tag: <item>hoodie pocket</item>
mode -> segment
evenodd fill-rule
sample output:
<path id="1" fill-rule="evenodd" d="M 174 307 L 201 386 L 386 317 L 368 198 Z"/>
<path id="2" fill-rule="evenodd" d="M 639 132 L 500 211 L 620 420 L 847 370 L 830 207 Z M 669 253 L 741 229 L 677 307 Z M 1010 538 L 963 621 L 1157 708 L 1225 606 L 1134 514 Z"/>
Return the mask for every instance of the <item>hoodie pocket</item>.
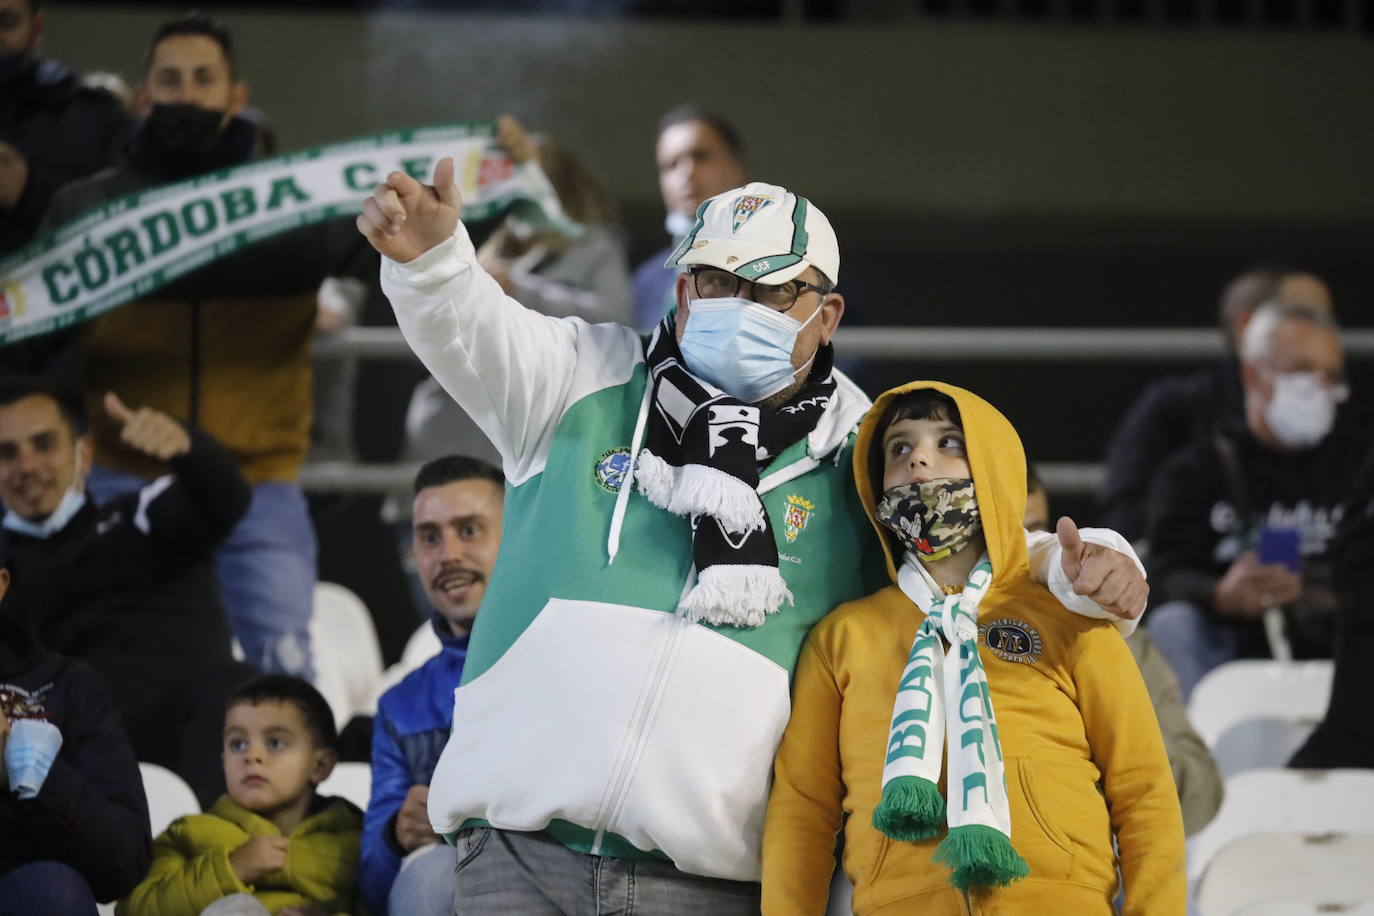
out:
<path id="1" fill-rule="evenodd" d="M 1014 770 L 1015 779 L 1008 779 L 1013 845 L 1029 866 L 1032 877 L 1063 882 L 1071 874 L 1077 853 L 1075 845 L 1063 829 L 1056 824 L 1054 817 L 1065 813 L 1053 803 L 1062 799 L 1062 793 L 1041 779 L 1032 760 L 1023 758 L 1007 758 L 1006 764 Z"/>

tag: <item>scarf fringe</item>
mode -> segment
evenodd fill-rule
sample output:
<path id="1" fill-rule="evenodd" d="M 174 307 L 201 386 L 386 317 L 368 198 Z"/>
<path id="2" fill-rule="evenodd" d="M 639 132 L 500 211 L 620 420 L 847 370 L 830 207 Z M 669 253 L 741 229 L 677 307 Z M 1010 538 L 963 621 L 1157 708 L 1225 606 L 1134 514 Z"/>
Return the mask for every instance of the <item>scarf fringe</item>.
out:
<path id="1" fill-rule="evenodd" d="M 995 828 L 980 824 L 969 824 L 953 828 L 936 849 L 933 861 L 949 866 L 952 870 L 950 884 L 961 891 L 976 887 L 1005 887 L 1029 874 L 1028 865 L 1016 851 L 1008 837 Z"/>
<path id="2" fill-rule="evenodd" d="M 687 516 L 705 515 L 715 517 L 728 533 L 744 533 L 764 530 L 765 524 L 763 506 L 756 490 L 737 478 L 717 469 L 702 464 L 686 464 L 677 473 L 677 485 L 666 509 L 672 513 Z"/>
<path id="3" fill-rule="evenodd" d="M 642 449 L 635 465 L 635 481 L 641 493 L 655 506 L 667 510 L 677 483 L 677 470 L 663 459 L 653 454 L 647 449 Z"/>
<path id="4" fill-rule="evenodd" d="M 711 566 L 701 571 L 697 583 L 681 604 L 688 618 L 695 622 L 742 627 L 755 627 L 763 624 L 767 615 L 777 612 L 784 602 L 793 604 L 793 598 L 777 567 L 754 565 L 735 565 L 721 564 Z"/>
<path id="5" fill-rule="evenodd" d="M 763 530 L 765 526 L 763 506 L 756 491 L 747 484 L 726 473 L 705 465 L 690 464 L 677 468 L 645 449 L 641 452 L 636 468 L 636 477 L 641 491 L 653 505 L 677 515 L 691 517 L 702 515 L 714 517 L 731 533 L 746 533 Z"/>
<path id="6" fill-rule="evenodd" d="M 881 801 L 872 814 L 872 826 L 892 839 L 913 842 L 934 838 L 946 821 L 946 804 L 936 785 L 928 780 L 915 776 L 900 776 L 883 785 Z"/>

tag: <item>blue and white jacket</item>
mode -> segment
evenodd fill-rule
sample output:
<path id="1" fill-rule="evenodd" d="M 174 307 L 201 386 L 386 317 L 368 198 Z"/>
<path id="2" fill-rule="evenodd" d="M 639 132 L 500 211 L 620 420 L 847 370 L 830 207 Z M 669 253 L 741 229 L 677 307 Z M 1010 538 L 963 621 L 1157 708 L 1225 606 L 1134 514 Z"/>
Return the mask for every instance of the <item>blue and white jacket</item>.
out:
<path id="1" fill-rule="evenodd" d="M 386 916 L 389 893 L 405 853 L 395 842 L 394 821 L 411 786 L 429 784 L 452 727 L 453 692 L 462 675 L 468 647 L 468 636 L 455 637 L 437 613 L 431 623 L 441 642 L 442 650 L 381 696 L 374 724 L 371 761 L 372 773 L 371 796 L 364 818 L 357 883 L 364 901 L 374 916 Z"/>

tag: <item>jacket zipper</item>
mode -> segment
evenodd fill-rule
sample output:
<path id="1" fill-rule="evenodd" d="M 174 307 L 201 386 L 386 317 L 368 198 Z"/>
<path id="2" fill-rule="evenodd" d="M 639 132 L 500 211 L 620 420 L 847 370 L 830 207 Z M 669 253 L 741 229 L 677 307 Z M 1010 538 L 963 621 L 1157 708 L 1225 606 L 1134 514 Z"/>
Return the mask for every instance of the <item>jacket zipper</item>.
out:
<path id="1" fill-rule="evenodd" d="M 591 854 L 600 856 L 602 844 L 610 823 L 623 805 L 633 775 L 647 738 L 647 725 L 657 711 L 667 678 L 688 622 L 681 610 L 681 603 L 696 581 L 695 567 L 689 565 L 689 572 L 679 598 L 679 607 L 662 641 L 661 646 L 640 693 L 640 698 L 607 791 L 597 816 Z"/>

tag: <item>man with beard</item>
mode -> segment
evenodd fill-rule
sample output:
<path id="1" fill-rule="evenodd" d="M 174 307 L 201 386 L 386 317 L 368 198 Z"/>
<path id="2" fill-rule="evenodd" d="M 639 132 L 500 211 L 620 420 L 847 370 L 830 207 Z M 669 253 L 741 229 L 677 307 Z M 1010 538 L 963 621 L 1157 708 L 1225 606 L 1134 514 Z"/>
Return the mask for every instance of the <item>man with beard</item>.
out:
<path id="1" fill-rule="evenodd" d="M 96 462 L 90 485 L 98 499 L 138 487 L 156 471 L 147 458 L 128 448 L 97 406 L 102 393 L 112 389 L 212 435 L 229 449 L 254 492 L 250 510 L 217 553 L 217 565 L 232 628 L 250 664 L 264 671 L 310 677 L 309 622 L 316 571 L 316 538 L 297 478 L 309 444 L 311 412 L 310 342 L 317 315 L 317 292 L 323 278 L 339 272 L 355 253 L 365 256 L 353 275 L 369 278 L 376 264 L 340 222 L 304 227 L 252 245 L 175 280 L 150 296 L 98 317 L 84 328 L 88 352 L 87 403 Z M 134 134 L 126 160 L 116 167 L 64 190 L 54 202 L 46 221 L 54 226 L 110 199 L 247 162 L 254 149 L 256 127 L 240 115 L 249 93 L 236 71 L 231 36 L 223 24 L 196 13 L 163 24 L 154 35 L 137 101 L 147 113 Z"/>
<path id="2" fill-rule="evenodd" d="M 380 698 L 373 731 L 372 792 L 365 817 L 358 881 L 365 902 L 373 914 L 450 914 L 453 910 L 455 853 L 432 829 L 426 812 L 428 786 L 452 725 L 454 688 L 461 678 L 469 637 L 500 544 L 505 480 L 499 470 L 483 461 L 465 456 L 448 456 L 426 463 L 415 479 L 412 526 L 414 556 L 418 575 L 434 611 L 431 623 L 442 646 L 441 651 Z M 431 849 L 401 870 L 401 859 L 426 846 Z"/>
<path id="3" fill-rule="evenodd" d="M 83 87 L 77 74 L 56 61 L 39 57 L 45 22 L 39 0 L 0 0 L 0 258 L 13 252 L 33 237 L 53 196 L 64 184 L 90 175 L 112 164 L 130 131 L 129 120 L 114 97 L 103 90 Z"/>

